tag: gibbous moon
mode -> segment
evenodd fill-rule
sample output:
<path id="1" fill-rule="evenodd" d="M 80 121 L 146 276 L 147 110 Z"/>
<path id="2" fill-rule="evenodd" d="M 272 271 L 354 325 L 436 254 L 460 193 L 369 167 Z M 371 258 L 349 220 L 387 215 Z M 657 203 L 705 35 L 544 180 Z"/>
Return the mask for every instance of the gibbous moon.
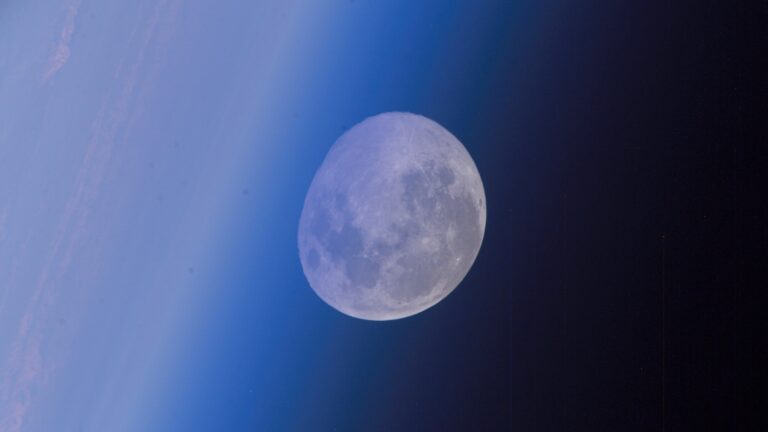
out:
<path id="1" fill-rule="evenodd" d="M 392 320 L 414 315 L 434 305 L 451 293 L 467 274 L 479 251 L 485 230 L 486 206 L 484 189 L 477 168 L 464 146 L 447 130 L 432 120 L 411 113 L 391 112 L 370 117 L 343 134 L 334 144 L 314 177 L 306 197 L 299 224 L 298 245 L 301 264 L 311 287 L 327 304 L 349 316 L 369 320 Z"/>

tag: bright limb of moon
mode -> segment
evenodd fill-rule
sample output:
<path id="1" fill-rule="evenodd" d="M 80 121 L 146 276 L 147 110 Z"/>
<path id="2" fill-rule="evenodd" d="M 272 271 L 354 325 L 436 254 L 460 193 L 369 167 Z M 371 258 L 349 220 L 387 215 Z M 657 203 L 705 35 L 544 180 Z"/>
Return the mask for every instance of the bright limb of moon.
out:
<path id="1" fill-rule="evenodd" d="M 316 174 L 308 191 L 299 223 L 298 244 L 302 267 L 311 287 L 327 304 L 348 315 L 366 320 L 393 320 L 413 315 L 431 307 L 451 293 L 465 277 L 479 252 L 485 230 L 486 206 L 484 189 L 477 169 L 470 155 L 458 139 L 437 123 L 420 115 L 400 112 L 391 112 L 373 116 L 354 126 L 335 142 Z"/>

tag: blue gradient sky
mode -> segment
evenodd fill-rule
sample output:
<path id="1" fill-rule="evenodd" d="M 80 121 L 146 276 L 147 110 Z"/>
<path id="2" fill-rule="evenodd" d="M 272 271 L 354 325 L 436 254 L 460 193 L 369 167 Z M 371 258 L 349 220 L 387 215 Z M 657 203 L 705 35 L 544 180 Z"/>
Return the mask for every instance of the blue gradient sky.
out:
<path id="1" fill-rule="evenodd" d="M 374 376 L 394 367 L 398 338 L 387 332 L 366 343 L 349 343 L 343 326 L 358 325 L 324 305 L 306 285 L 296 254 L 295 232 L 305 190 L 328 148 L 345 129 L 368 116 L 391 110 L 412 111 L 436 118 L 461 137 L 461 118 L 473 116 L 475 103 L 488 92 L 479 73 L 495 61 L 494 41 L 501 33 L 519 31 L 509 12 L 523 13 L 520 8 L 481 7 L 455 2 L 285 2 L 142 1 L 123 3 L 76 0 L 35 3 L 9 2 L 0 9 L 0 161 L 0 431 L 99 430 L 302 430 L 363 423 L 366 411 L 349 403 L 364 403 L 372 383 L 356 376 Z M 338 402 L 333 402 L 334 380 L 351 387 Z M 467 146 L 484 164 L 481 144 L 468 142 Z M 473 73 L 473 79 L 455 80 L 456 73 Z"/>

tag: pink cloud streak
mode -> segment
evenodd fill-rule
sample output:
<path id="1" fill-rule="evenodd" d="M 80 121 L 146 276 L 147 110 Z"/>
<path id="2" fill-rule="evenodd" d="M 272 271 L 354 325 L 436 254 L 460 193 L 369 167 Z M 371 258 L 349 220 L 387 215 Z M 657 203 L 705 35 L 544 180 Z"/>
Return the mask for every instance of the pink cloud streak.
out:
<path id="1" fill-rule="evenodd" d="M 0 382 L 0 432 L 16 432 L 21 431 L 34 403 L 33 390 L 41 388 L 54 366 L 52 359 L 45 360 L 41 355 L 46 326 L 50 320 L 49 311 L 55 302 L 57 281 L 65 272 L 76 255 L 88 228 L 91 208 L 99 193 L 119 132 L 125 125 L 131 111 L 136 109 L 134 102 L 137 84 L 147 50 L 154 41 L 161 15 L 168 14 L 174 17 L 180 3 L 175 0 L 169 9 L 166 1 L 160 1 L 142 32 L 138 48 L 133 56 L 127 55 L 117 67 L 115 76 L 117 84 L 114 92 L 106 96 L 91 126 L 91 136 L 74 183 L 74 190 L 66 204 L 41 271 L 27 307 L 20 321 L 18 332 L 11 345 Z M 47 81 L 63 67 L 69 57 L 71 40 L 81 0 L 77 0 L 68 7 L 65 22 L 59 41 L 43 77 L 43 82 Z M 0 224 L 1 231 L 7 214 L 3 214 Z M 129 60 L 131 67 L 122 68 Z M 136 34 L 136 27 L 130 38 Z"/>
<path id="2" fill-rule="evenodd" d="M 77 0 L 69 5 L 62 30 L 56 47 L 49 60 L 47 69 L 43 76 L 43 83 L 49 81 L 66 63 L 69 58 L 71 50 L 70 45 L 71 39 L 75 29 L 76 18 L 81 4 L 81 0 Z"/>

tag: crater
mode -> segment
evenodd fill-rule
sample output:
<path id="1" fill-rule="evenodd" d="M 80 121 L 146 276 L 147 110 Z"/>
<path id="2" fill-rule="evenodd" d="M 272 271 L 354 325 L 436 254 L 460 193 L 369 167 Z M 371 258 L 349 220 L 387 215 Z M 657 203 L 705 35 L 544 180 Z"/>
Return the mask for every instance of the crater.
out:
<path id="1" fill-rule="evenodd" d="M 320 261 L 320 257 L 318 253 L 315 248 L 311 248 L 306 257 L 308 267 L 312 270 L 316 270 L 318 266 Z"/>
<path id="2" fill-rule="evenodd" d="M 349 257 L 359 255 L 363 250 L 363 236 L 361 230 L 350 223 L 346 223 L 340 231 L 331 231 L 328 235 L 326 241 L 327 249 L 333 260 L 336 261 Z"/>
<path id="3" fill-rule="evenodd" d="M 419 209 L 423 209 L 427 211 L 433 211 L 436 206 L 436 199 L 434 195 L 430 193 L 429 180 L 427 176 L 420 171 L 413 170 L 406 173 L 401 176 L 401 182 L 403 186 L 403 193 L 402 200 L 406 207 L 410 212 L 414 213 Z"/>
<path id="4" fill-rule="evenodd" d="M 346 211 L 347 206 L 348 202 L 348 198 L 345 194 L 337 192 L 335 195 L 334 204 L 335 209 L 341 213 L 345 213 Z"/>
<path id="5" fill-rule="evenodd" d="M 441 166 L 438 172 L 438 176 L 442 185 L 445 186 L 449 186 L 455 183 L 456 176 L 453 170 L 447 166 Z"/>
<path id="6" fill-rule="evenodd" d="M 358 286 L 366 288 L 371 288 L 375 286 L 379 277 L 379 264 L 372 260 L 362 256 L 354 256 L 347 259 L 346 264 L 346 269 L 347 277 L 354 286 Z"/>
<path id="7" fill-rule="evenodd" d="M 311 217 L 309 221 L 309 232 L 318 238 L 325 238 L 330 229 L 329 216 L 327 210 L 323 207 L 318 206 L 317 211 L 313 212 Z"/>
<path id="8" fill-rule="evenodd" d="M 391 246 L 396 249 L 399 249 L 406 244 L 412 239 L 416 237 L 420 234 L 421 230 L 420 226 L 412 219 L 410 219 L 398 224 L 391 224 L 389 230 L 392 242 L 391 241 Z"/>
<path id="9" fill-rule="evenodd" d="M 422 298 L 431 292 L 440 275 L 439 266 L 434 262 L 433 257 L 429 254 L 421 252 L 407 253 L 396 261 L 403 269 L 402 273 L 391 284 L 389 291 L 392 298 L 397 301 L 403 301 L 408 302 Z"/>

